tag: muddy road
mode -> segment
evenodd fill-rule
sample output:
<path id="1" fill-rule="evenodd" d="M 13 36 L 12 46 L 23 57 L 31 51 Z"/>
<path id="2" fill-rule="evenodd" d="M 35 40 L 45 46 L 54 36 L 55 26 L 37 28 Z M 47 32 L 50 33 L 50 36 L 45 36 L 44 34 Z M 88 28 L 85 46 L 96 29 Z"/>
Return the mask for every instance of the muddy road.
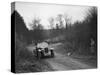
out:
<path id="1" fill-rule="evenodd" d="M 79 61 L 73 58 L 71 58 L 71 57 L 66 55 L 66 49 L 65 51 L 62 47 L 62 43 L 55 43 L 57 44 L 52 44 L 49 46 L 54 48 L 55 57 L 52 58 L 48 57 L 41 59 L 42 60 L 43 60 L 48 63 L 49 63 L 49 64 L 52 68 L 53 70 L 58 71 L 71 70 L 84 69 L 89 69 L 94 68 L 94 67 Z M 35 46 L 31 45 L 27 47 L 28 50 L 32 52 L 32 50 L 35 48 L 33 47 Z"/>

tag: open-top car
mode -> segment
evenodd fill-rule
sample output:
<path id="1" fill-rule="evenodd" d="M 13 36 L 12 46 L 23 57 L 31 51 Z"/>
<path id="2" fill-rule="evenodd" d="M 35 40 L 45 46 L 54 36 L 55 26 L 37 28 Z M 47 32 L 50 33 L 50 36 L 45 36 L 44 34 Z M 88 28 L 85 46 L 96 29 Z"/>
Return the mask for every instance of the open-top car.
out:
<path id="1" fill-rule="evenodd" d="M 43 57 L 48 56 L 54 57 L 54 48 L 49 47 L 49 44 L 46 42 L 41 42 L 43 43 L 38 43 L 33 51 L 35 56 L 39 59 Z"/>

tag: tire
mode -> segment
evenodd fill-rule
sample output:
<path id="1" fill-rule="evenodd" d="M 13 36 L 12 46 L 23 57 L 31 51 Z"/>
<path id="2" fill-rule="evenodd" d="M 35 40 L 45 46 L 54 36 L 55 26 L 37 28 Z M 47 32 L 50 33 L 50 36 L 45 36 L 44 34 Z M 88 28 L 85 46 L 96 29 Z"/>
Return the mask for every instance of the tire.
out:
<path id="1" fill-rule="evenodd" d="M 45 57 L 44 56 L 43 52 L 41 52 L 41 58 Z"/>
<path id="2" fill-rule="evenodd" d="M 41 57 L 41 52 L 38 52 L 37 54 L 37 58 L 40 59 Z"/>
<path id="3" fill-rule="evenodd" d="M 51 57 L 54 57 L 54 52 L 55 51 L 51 50 Z"/>

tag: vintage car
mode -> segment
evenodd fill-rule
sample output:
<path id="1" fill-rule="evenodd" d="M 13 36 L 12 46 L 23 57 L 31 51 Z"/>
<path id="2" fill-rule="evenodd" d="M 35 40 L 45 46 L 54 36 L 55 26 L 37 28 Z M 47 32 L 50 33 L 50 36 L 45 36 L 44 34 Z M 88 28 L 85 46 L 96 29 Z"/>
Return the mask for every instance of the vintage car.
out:
<path id="1" fill-rule="evenodd" d="M 48 56 L 54 57 L 54 48 L 50 48 L 48 43 L 46 42 L 41 42 L 43 43 L 38 43 L 33 51 L 35 56 L 39 59 L 43 57 Z"/>

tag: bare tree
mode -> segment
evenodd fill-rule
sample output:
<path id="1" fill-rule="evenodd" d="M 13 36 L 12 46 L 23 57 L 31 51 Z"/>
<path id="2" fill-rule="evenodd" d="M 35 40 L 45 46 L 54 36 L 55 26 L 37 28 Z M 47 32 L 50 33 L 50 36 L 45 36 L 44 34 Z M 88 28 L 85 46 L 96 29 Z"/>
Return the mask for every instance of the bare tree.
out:
<path id="1" fill-rule="evenodd" d="M 32 41 L 35 41 L 36 42 L 40 40 L 43 40 L 45 36 L 44 35 L 43 27 L 41 23 L 40 24 L 41 19 L 39 18 L 34 18 L 32 21 L 32 23 L 30 25 L 32 29 L 30 33 L 31 38 L 32 36 Z"/>
<path id="2" fill-rule="evenodd" d="M 51 16 L 48 20 L 50 24 L 50 28 L 53 29 L 54 29 L 54 18 L 52 17 Z"/>
<path id="3" fill-rule="evenodd" d="M 97 8 L 96 7 L 92 7 L 89 11 L 86 18 L 87 22 L 89 25 L 91 34 L 91 38 L 89 39 L 93 39 L 95 41 L 95 45 L 94 54 L 98 53 L 97 52 L 97 48 L 96 50 L 97 46 Z"/>
<path id="4" fill-rule="evenodd" d="M 32 24 L 31 22 L 30 27 L 33 29 L 31 30 L 38 29 L 38 26 L 40 29 L 41 25 L 40 27 L 41 24 L 40 23 L 41 19 L 39 18 L 35 18 L 32 20 Z"/>
<path id="5" fill-rule="evenodd" d="M 58 16 L 57 14 L 56 20 L 57 20 L 59 24 L 57 24 L 57 25 L 59 29 L 64 28 L 63 21 L 62 20 L 63 16 L 64 15 L 60 14 Z"/>
<path id="6" fill-rule="evenodd" d="M 70 20 L 72 19 L 68 18 L 68 17 L 65 13 L 64 17 L 66 24 L 65 23 L 66 27 L 67 30 L 68 26 L 69 24 L 70 26 Z"/>

